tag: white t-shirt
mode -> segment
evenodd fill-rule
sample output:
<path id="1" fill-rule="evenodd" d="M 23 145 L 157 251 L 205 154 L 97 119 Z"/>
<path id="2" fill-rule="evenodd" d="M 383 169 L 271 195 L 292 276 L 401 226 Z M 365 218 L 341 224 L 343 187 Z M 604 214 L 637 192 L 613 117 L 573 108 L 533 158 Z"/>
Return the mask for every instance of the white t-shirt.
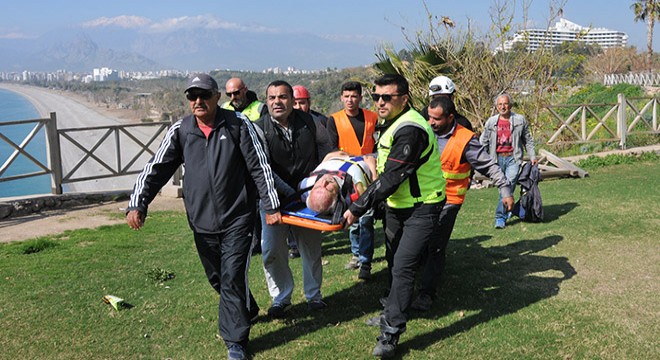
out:
<path id="1" fill-rule="evenodd" d="M 321 163 L 315 168 L 314 172 L 323 170 L 330 171 L 341 171 L 347 173 L 351 176 L 354 189 L 356 184 L 362 184 L 365 189 L 371 184 L 372 175 L 368 165 L 367 165 L 362 156 L 355 156 L 357 157 L 343 158 L 331 158 Z M 311 175 L 302 180 L 298 185 L 298 189 L 311 188 L 317 180 L 317 175 Z M 343 185 L 343 177 L 334 176 L 341 189 Z M 307 191 L 301 195 L 302 200 L 306 201 L 309 191 Z M 352 203 L 349 194 L 344 194 L 348 204 Z"/>

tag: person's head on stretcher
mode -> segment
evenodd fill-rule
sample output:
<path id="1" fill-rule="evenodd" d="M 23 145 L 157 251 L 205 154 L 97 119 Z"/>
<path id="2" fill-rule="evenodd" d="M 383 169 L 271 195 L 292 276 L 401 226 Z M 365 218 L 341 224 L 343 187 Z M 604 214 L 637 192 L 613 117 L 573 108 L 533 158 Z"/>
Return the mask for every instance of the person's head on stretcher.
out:
<path id="1" fill-rule="evenodd" d="M 343 180 L 330 174 L 325 174 L 317 179 L 309 193 L 306 202 L 306 206 L 311 210 L 320 214 L 326 214 L 331 212 L 335 207 L 339 198 L 340 186 L 339 182 Z"/>

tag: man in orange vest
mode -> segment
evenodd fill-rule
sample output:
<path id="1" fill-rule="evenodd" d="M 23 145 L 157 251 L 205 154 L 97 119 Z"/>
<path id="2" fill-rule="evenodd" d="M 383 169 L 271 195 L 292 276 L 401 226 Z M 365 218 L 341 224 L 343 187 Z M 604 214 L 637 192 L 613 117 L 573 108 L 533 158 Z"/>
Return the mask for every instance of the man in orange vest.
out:
<path id="1" fill-rule="evenodd" d="M 374 152 L 375 146 L 374 132 L 378 117 L 377 113 L 359 107 L 362 97 L 362 87 L 359 82 L 351 81 L 343 84 L 341 90 L 341 100 L 345 108 L 333 114 L 329 117 L 327 128 L 332 148 L 341 150 L 352 156 L 366 155 Z M 352 258 L 344 268 L 348 269 L 360 269 L 358 278 L 362 280 L 369 280 L 371 276 L 371 265 L 374 249 L 374 224 L 373 211 L 371 210 L 361 216 L 356 224 L 351 225 L 349 232 L 349 237 L 351 244 Z"/>
<path id="2" fill-rule="evenodd" d="M 446 250 L 455 222 L 469 186 L 471 169 L 474 169 L 488 176 L 499 189 L 505 208 L 512 209 L 514 202 L 511 188 L 511 184 L 499 167 L 496 160 L 491 157 L 485 147 L 481 145 L 475 133 L 458 124 L 454 119 L 455 105 L 449 97 L 441 96 L 432 99 L 428 109 L 429 118 L 428 122 L 434 131 L 441 156 L 443 174 L 446 180 L 446 192 L 447 200 L 440 215 L 440 235 L 430 242 L 427 252 L 421 262 L 422 272 L 417 296 L 411 305 L 412 309 L 420 311 L 428 311 L 432 305 L 436 290 L 436 285 L 444 270 Z"/>

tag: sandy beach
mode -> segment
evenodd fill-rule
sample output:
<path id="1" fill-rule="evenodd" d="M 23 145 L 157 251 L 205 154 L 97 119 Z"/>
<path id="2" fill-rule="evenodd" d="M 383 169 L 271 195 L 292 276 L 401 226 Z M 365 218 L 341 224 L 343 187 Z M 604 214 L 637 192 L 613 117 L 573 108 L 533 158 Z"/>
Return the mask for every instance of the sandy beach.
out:
<path id="1" fill-rule="evenodd" d="M 44 119 L 52 112 L 56 113 L 58 129 L 86 128 L 94 126 L 103 126 L 133 123 L 137 121 L 130 117 L 130 111 L 111 110 L 100 107 L 85 101 L 83 97 L 75 94 L 37 87 L 14 84 L 0 83 L 0 88 L 18 93 L 30 101 Z M 73 179 L 108 174 L 109 170 L 96 160 L 92 158 L 88 158 L 81 164 L 85 154 L 78 146 L 67 140 L 61 139 L 61 151 L 64 173 L 75 169 Z M 65 184 L 65 192 L 81 192 L 131 189 L 134 183 L 136 175 L 123 176 Z M 95 152 L 95 156 L 109 164 L 113 169 L 117 168 L 117 159 L 116 149 L 111 136 L 100 144 Z M 94 147 L 103 135 L 103 131 L 82 131 L 75 134 L 76 140 L 87 149 Z M 140 151 L 140 147 L 126 138 L 122 138 L 119 156 L 125 161 Z M 130 169 L 141 168 L 149 157 L 144 155 Z M 141 138 L 148 138 L 150 134 L 142 133 L 139 129 L 134 129 L 135 135 Z"/>

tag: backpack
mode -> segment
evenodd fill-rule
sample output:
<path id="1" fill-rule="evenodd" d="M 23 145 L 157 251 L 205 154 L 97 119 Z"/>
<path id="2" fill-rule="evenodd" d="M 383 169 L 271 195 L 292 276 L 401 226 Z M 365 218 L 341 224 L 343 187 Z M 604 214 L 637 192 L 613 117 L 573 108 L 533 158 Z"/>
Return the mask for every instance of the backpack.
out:
<path id="1" fill-rule="evenodd" d="M 541 181 L 541 174 L 537 164 L 525 163 L 521 169 L 518 179 L 518 183 L 521 187 L 519 200 L 516 203 L 513 208 L 512 213 L 517 216 L 523 221 L 530 222 L 543 222 L 543 210 L 541 193 L 538 187 L 538 182 Z"/>

